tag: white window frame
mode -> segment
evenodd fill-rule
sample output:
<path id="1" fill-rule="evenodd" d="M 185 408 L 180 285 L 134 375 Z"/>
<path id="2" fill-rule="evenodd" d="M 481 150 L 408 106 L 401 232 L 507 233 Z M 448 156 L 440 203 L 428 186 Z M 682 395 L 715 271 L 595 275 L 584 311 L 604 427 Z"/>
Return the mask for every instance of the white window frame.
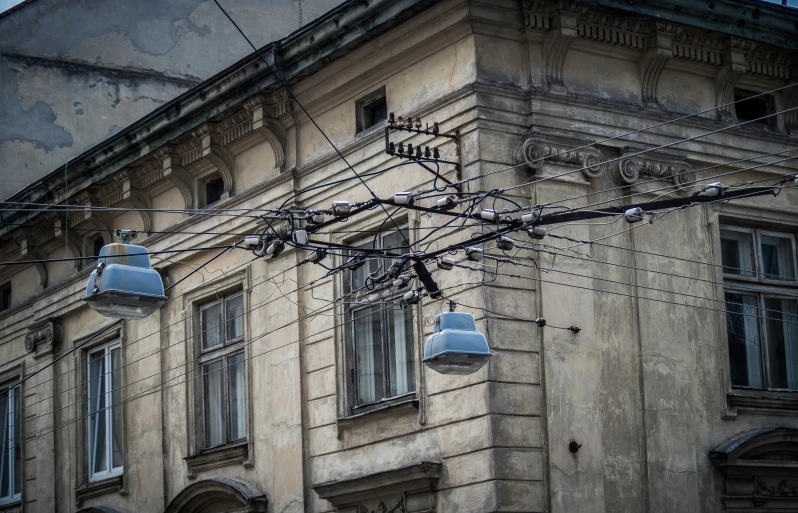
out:
<path id="1" fill-rule="evenodd" d="M 7 471 L 9 474 L 9 483 L 12 488 L 15 481 L 15 472 L 14 463 L 17 451 L 21 450 L 20 446 L 21 437 L 21 415 L 14 415 L 20 409 L 21 385 L 17 384 L 12 384 L 4 386 L 2 393 L 9 393 L 9 399 L 7 417 L 8 427 L 15 426 L 15 435 L 18 440 L 10 444 L 10 449 L 7 454 L 3 449 L 8 443 L 7 437 L 9 433 L 0 433 L 2 445 L 0 455 L 0 465 L 7 466 Z M 22 491 L 21 489 L 9 496 L 4 497 L 0 497 L 0 506 L 21 501 Z M 19 471 L 23 471 L 21 463 Z M 20 421 L 20 425 L 17 425 L 18 418 Z M 14 391 L 12 401 L 12 391 Z"/>
<path id="2" fill-rule="evenodd" d="M 113 416 L 112 397 L 113 393 L 112 384 L 111 359 L 111 350 L 120 349 L 120 363 L 121 361 L 121 343 L 117 341 L 86 351 L 86 401 L 88 414 L 86 418 L 87 439 L 87 450 L 88 478 L 89 482 L 94 482 L 122 475 L 124 467 L 124 451 L 122 451 L 123 457 L 122 465 L 113 468 Z M 105 416 L 105 432 L 106 453 L 108 461 L 106 470 L 99 472 L 94 472 L 91 425 L 92 410 L 90 400 L 90 388 L 91 384 L 90 369 L 91 356 L 102 351 L 105 361 L 104 366 L 106 370 L 104 374 L 105 384 L 106 406 L 103 412 Z M 125 443 L 120 439 L 120 443 Z"/>
<path id="3" fill-rule="evenodd" d="M 722 268 L 723 278 L 724 306 L 725 304 L 725 293 L 734 293 L 752 296 L 756 297 L 757 325 L 760 340 L 759 359 L 762 376 L 762 387 L 755 387 L 730 384 L 734 390 L 759 390 L 797 392 L 798 387 L 793 389 L 772 387 L 771 383 L 769 339 L 767 333 L 765 300 L 770 298 L 777 299 L 798 300 L 798 298 L 785 293 L 798 293 L 798 251 L 795 234 L 788 232 L 761 228 L 752 228 L 736 225 L 720 224 L 720 230 L 751 234 L 754 247 L 754 276 L 744 276 L 737 274 L 729 274 Z M 762 235 L 786 238 L 791 240 L 793 272 L 794 279 L 766 278 L 763 270 L 762 241 Z M 723 237 L 719 233 L 721 242 Z"/>

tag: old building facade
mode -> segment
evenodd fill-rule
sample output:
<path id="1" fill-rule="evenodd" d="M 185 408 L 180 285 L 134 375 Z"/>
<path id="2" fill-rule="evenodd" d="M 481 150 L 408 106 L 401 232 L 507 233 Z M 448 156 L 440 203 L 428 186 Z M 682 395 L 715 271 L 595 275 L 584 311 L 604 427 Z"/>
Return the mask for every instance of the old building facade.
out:
<path id="1" fill-rule="evenodd" d="M 400 311 L 348 300 L 369 267 L 332 273 L 307 261 L 308 251 L 287 247 L 278 257 L 260 258 L 232 244 L 265 228 L 263 214 L 282 205 L 327 210 L 335 199 L 362 202 L 372 197 L 313 123 L 317 123 L 377 197 L 429 189 L 442 180 L 416 164 L 385 170 L 401 161 L 386 153 L 386 112 L 438 123 L 446 138 L 392 131 L 393 143 L 434 146 L 442 156 L 441 179 L 462 183 L 460 193 L 503 189 L 495 208 L 534 205 L 578 208 L 690 196 L 710 182 L 771 184 L 798 173 L 792 152 L 796 147 L 798 13 L 789 8 L 745 0 L 646 3 L 482 0 L 374 0 L 348 2 L 262 52 L 298 100 L 291 97 L 255 53 L 174 99 L 9 199 L 0 212 L 1 261 L 19 263 L 0 267 L 0 383 L 3 395 L 5 459 L 0 459 L 0 511 L 48 512 L 399 511 L 466 511 L 629 512 L 798 510 L 798 341 L 796 247 L 798 203 L 790 180 L 778 194 L 680 209 L 641 223 L 593 221 L 551 227 L 548 235 L 506 255 L 487 243 L 482 263 L 467 262 L 462 251 L 452 256 L 458 267 L 432 273 L 457 310 L 473 313 L 495 356 L 473 376 L 440 375 L 420 363 L 430 318 L 449 306 L 432 298 Z M 113 326 L 82 301 L 97 250 L 120 229 L 135 230 L 170 289 L 168 301 L 150 317 Z M 355 247 L 376 242 L 391 248 L 400 232 L 425 252 L 467 239 L 478 227 L 436 231 L 446 220 L 441 213 L 400 210 L 387 230 L 385 212 L 374 208 L 313 236 L 324 242 Z M 431 206 L 437 197 L 427 194 L 416 203 Z M 342 265 L 346 256 L 334 255 L 329 266 Z"/>

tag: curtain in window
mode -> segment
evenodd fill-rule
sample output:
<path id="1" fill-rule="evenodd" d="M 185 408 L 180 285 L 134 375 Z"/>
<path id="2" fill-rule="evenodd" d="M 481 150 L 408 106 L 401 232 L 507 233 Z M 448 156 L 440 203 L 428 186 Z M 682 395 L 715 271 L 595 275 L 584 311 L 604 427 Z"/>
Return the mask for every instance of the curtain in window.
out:
<path id="1" fill-rule="evenodd" d="M 391 376 L 390 395 L 395 396 L 410 392 L 415 390 L 413 358 L 414 351 L 413 344 L 413 329 L 412 310 L 391 308 L 387 310 L 389 337 L 389 371 Z"/>
<path id="2" fill-rule="evenodd" d="M 16 438 L 18 420 L 17 403 L 15 393 L 16 389 L 9 389 L 0 394 L 0 434 L 2 443 L 0 447 L 1 451 L 0 456 L 0 500 L 10 498 L 17 494 L 20 489 L 20 476 L 19 451 L 16 446 L 19 442 Z"/>
<path id="3" fill-rule="evenodd" d="M 118 347 L 110 351 L 111 392 L 110 395 L 111 402 L 110 406 L 112 439 L 111 437 L 112 457 L 112 468 L 116 468 L 121 467 L 123 463 L 122 448 L 122 414 L 121 373 L 121 349 Z"/>
<path id="4" fill-rule="evenodd" d="M 727 292 L 725 295 L 727 328 L 729 347 L 729 352 L 732 384 L 736 386 L 745 386 L 757 388 L 762 388 L 762 377 L 760 355 L 760 340 L 758 322 L 757 301 L 755 296 L 745 295 Z"/>
<path id="5" fill-rule="evenodd" d="M 787 238 L 761 235 L 762 259 L 762 267 L 766 278 L 795 279 L 791 240 Z"/>
<path id="6" fill-rule="evenodd" d="M 203 348 L 209 348 L 223 343 L 223 334 L 224 332 L 222 303 L 218 303 L 203 310 L 201 316 L 202 320 L 201 324 Z"/>
<path id="7" fill-rule="evenodd" d="M 723 272 L 727 274 L 733 274 L 745 276 L 755 276 L 754 267 L 754 250 L 753 235 L 749 233 L 727 230 L 721 230 L 721 254 L 722 258 Z"/>
<path id="8" fill-rule="evenodd" d="M 382 337 L 380 322 L 380 311 L 374 308 L 369 308 L 352 312 L 352 317 L 357 320 L 354 323 L 358 403 L 363 404 L 374 402 L 383 398 L 384 391 Z"/>
<path id="9" fill-rule="evenodd" d="M 228 324 L 227 325 L 227 341 L 234 340 L 242 336 L 243 336 L 244 325 L 243 310 L 244 312 L 243 299 L 243 295 L 240 295 L 226 301 L 227 315 Z"/>
<path id="10" fill-rule="evenodd" d="M 223 372 L 224 360 L 220 360 L 204 366 L 204 389 L 205 411 L 205 424 L 206 430 L 205 435 L 206 447 L 211 447 L 220 445 L 226 442 L 225 430 L 225 424 L 223 402 Z"/>
<path id="11" fill-rule="evenodd" d="M 796 310 L 798 302 L 791 300 L 772 298 L 765 298 L 765 315 L 768 339 L 768 346 L 771 387 L 778 388 L 798 389 L 798 318 Z"/>
<path id="12" fill-rule="evenodd" d="M 88 383 L 89 429 L 89 466 L 91 474 L 107 471 L 106 450 L 107 445 L 106 434 L 106 398 L 105 375 L 106 371 L 104 350 L 90 355 Z"/>
<path id="13" fill-rule="evenodd" d="M 229 358 L 228 362 L 230 405 L 231 441 L 242 439 L 246 437 L 246 399 L 245 376 L 245 360 L 244 353 L 240 353 Z"/>

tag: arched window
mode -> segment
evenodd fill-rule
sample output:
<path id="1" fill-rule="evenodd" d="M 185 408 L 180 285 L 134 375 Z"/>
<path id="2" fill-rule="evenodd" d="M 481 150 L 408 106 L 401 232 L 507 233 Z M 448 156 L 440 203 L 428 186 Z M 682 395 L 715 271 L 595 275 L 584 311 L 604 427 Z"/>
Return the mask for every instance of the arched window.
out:
<path id="1" fill-rule="evenodd" d="M 267 496 L 254 485 L 243 480 L 235 478 L 213 478 L 199 481 L 188 486 L 175 497 L 166 509 L 164 513 L 225 513 L 229 512 L 242 513 L 263 513 L 267 511 L 268 501 Z"/>
<path id="2" fill-rule="evenodd" d="M 761 429 L 736 435 L 723 443 L 710 452 L 710 458 L 713 463 L 725 477 L 723 501 L 727 511 L 758 511 L 762 508 L 783 511 L 798 511 L 798 429 L 780 427 Z"/>

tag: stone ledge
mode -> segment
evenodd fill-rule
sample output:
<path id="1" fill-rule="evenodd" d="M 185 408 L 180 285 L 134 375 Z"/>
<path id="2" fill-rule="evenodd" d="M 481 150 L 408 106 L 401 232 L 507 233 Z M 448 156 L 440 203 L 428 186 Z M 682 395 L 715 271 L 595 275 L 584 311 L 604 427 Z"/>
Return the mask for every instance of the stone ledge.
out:
<path id="1" fill-rule="evenodd" d="M 212 449 L 206 450 L 194 456 L 189 456 L 184 458 L 188 466 L 188 478 L 196 478 L 196 473 L 206 470 L 239 463 L 243 464 L 247 459 L 249 451 L 248 443 L 244 442 Z"/>
<path id="2" fill-rule="evenodd" d="M 443 464 L 439 462 L 422 462 L 410 466 L 374 473 L 360 477 L 319 484 L 312 486 L 320 498 L 328 501 L 338 508 L 355 505 L 364 501 L 371 501 L 387 497 L 403 496 L 404 507 L 406 511 L 426 511 L 434 508 L 434 493 L 433 489 L 440 476 Z M 419 506 L 411 508 L 411 504 Z"/>
<path id="3" fill-rule="evenodd" d="M 116 492 L 124 492 L 124 483 L 123 474 L 99 481 L 86 483 L 80 486 L 75 489 L 76 505 L 80 507 L 85 499 L 96 497 Z"/>
<path id="4" fill-rule="evenodd" d="M 791 415 L 798 414 L 798 393 L 794 392 L 770 392 L 764 391 L 738 391 L 727 393 L 727 399 L 730 406 L 738 408 L 742 410 Z"/>

